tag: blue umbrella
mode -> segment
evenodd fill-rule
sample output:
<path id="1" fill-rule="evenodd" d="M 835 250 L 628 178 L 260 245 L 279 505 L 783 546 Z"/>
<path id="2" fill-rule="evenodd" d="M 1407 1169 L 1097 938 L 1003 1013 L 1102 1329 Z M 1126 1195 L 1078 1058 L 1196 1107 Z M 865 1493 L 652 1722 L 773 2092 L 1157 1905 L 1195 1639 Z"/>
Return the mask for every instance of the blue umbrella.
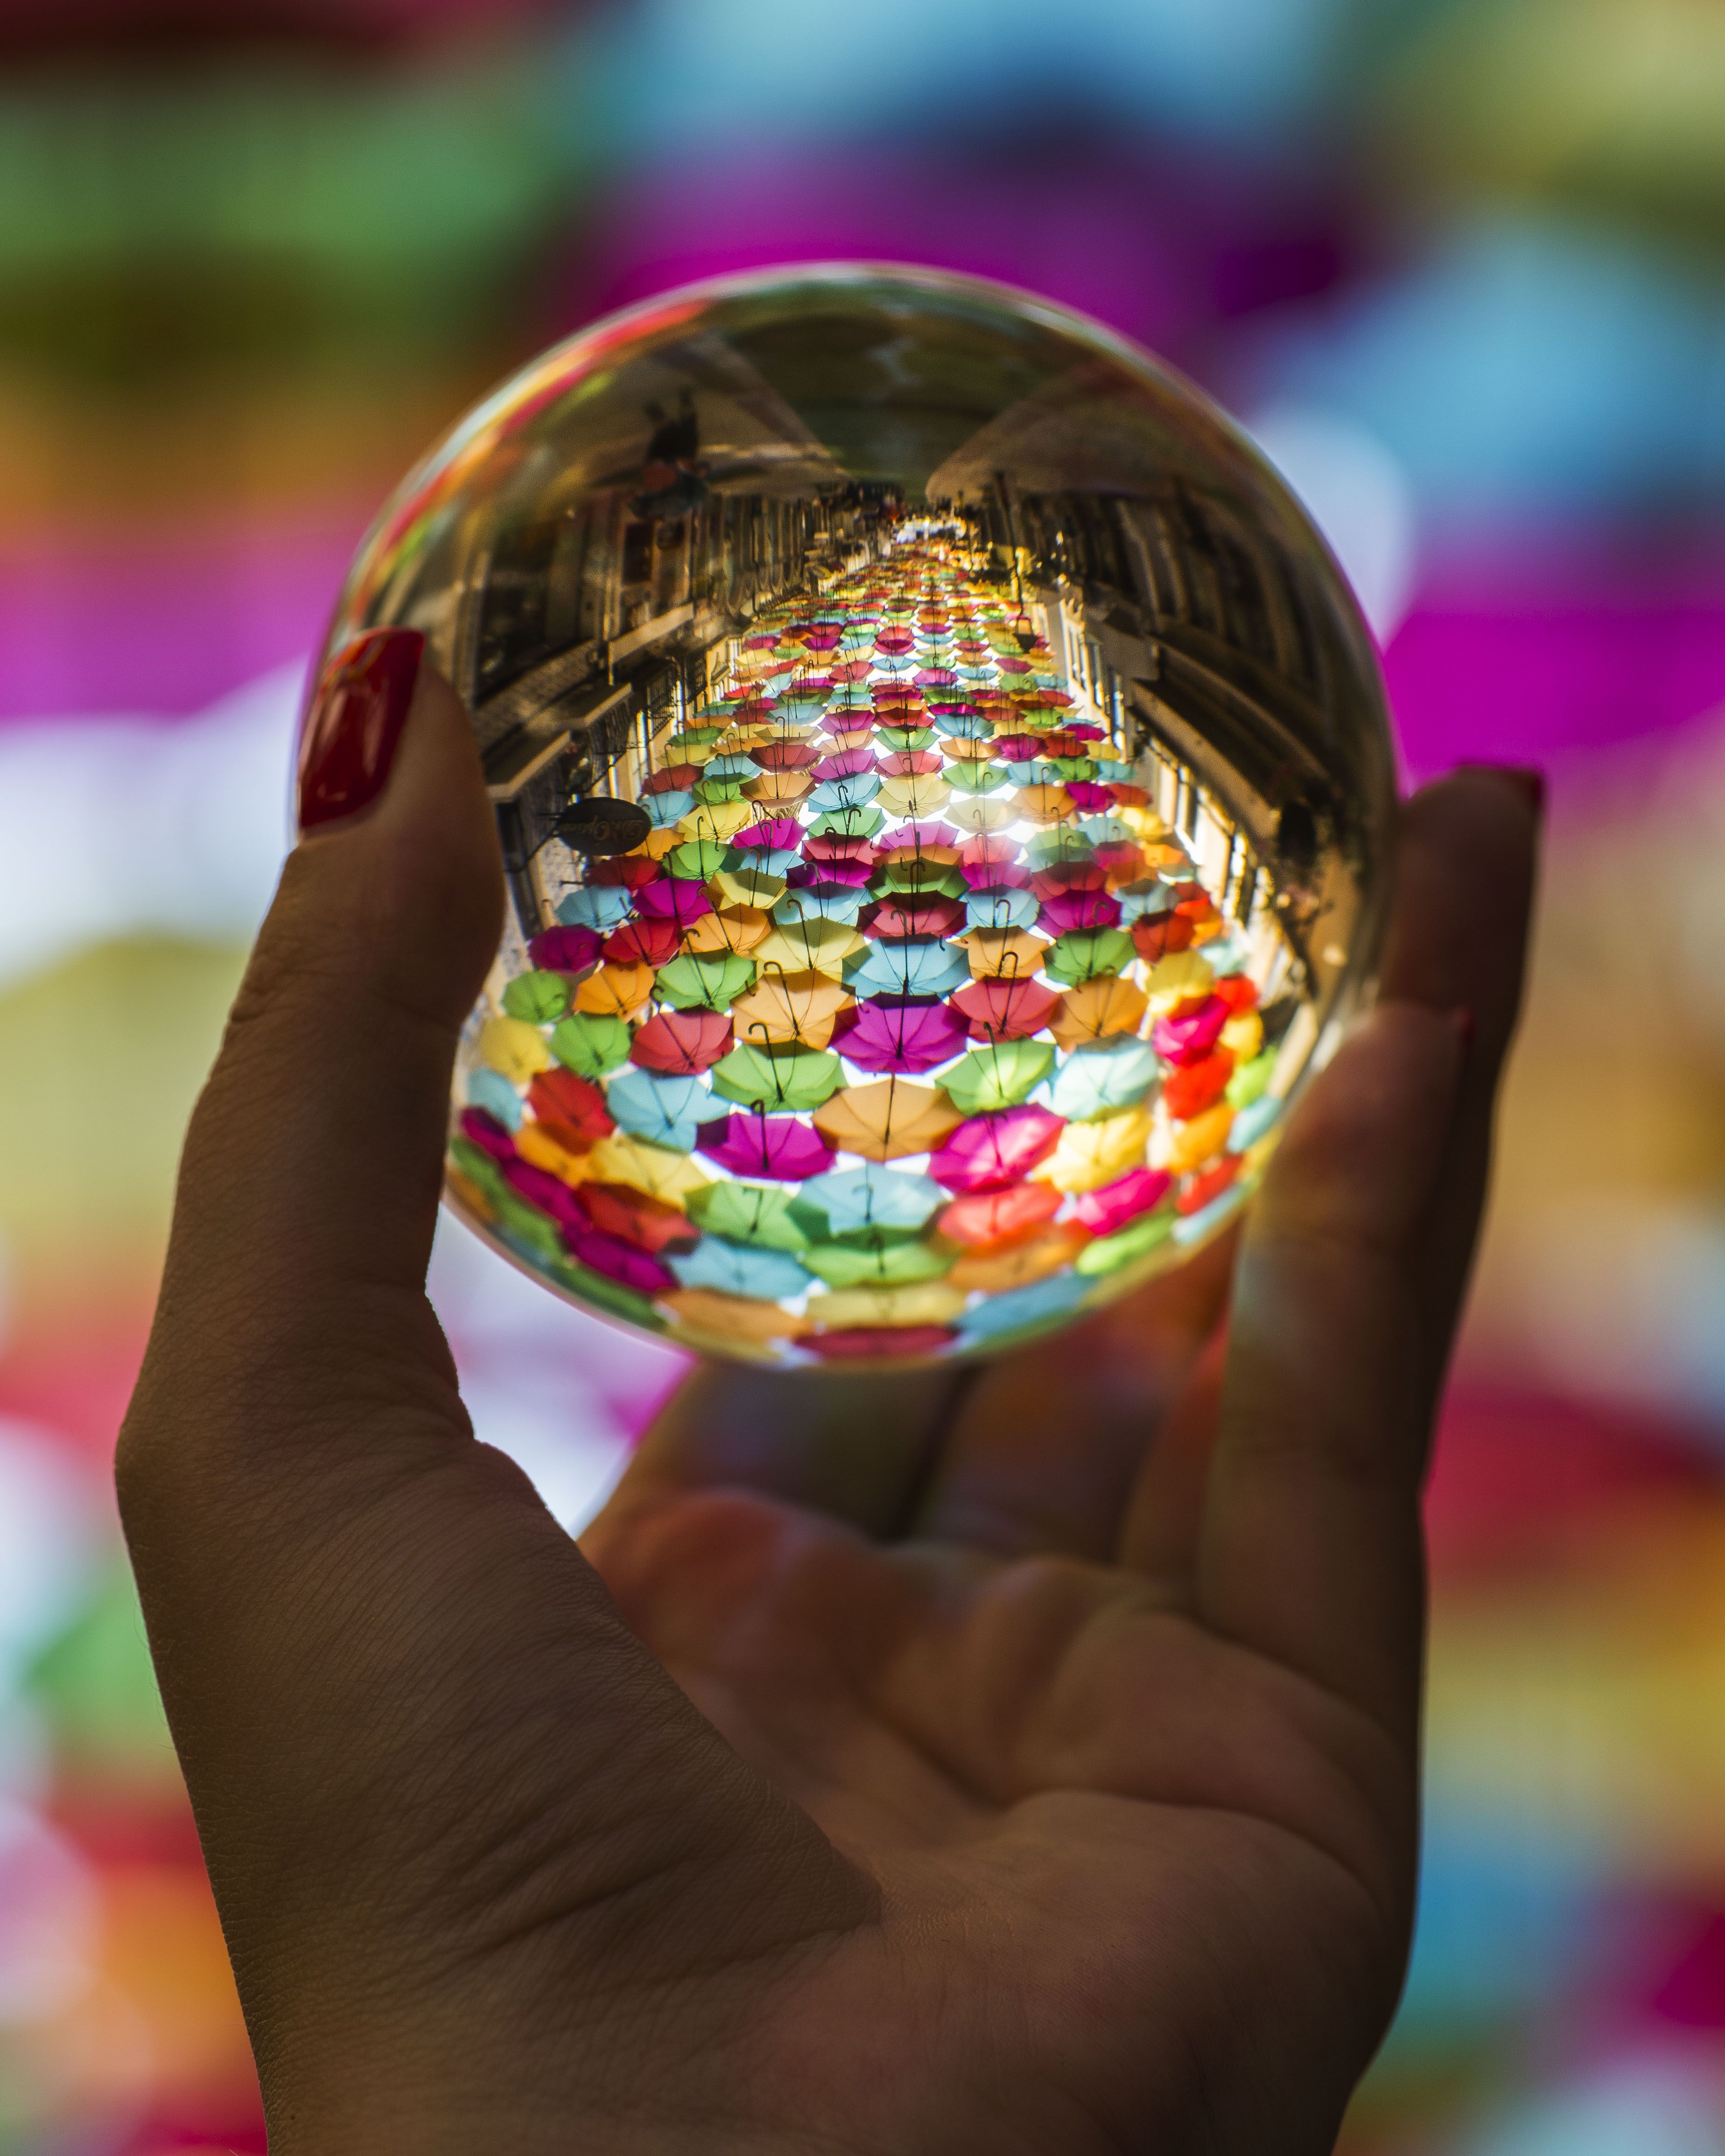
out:
<path id="1" fill-rule="evenodd" d="M 1158 1075 L 1159 1063 L 1152 1045 L 1127 1035 L 1075 1050 L 1040 1090 L 1038 1096 L 1055 1112 L 1073 1122 L 1090 1121 L 1133 1106 L 1148 1091 Z"/>
<path id="2" fill-rule="evenodd" d="M 614 1121 L 629 1134 L 677 1152 L 688 1152 L 694 1149 L 699 1123 L 714 1116 L 716 1109 L 705 1075 L 660 1075 L 644 1070 L 632 1070 L 611 1079 L 606 1088 L 606 1106 Z"/>
<path id="3" fill-rule="evenodd" d="M 834 1237 L 870 1228 L 919 1229 L 947 1200 L 947 1194 L 927 1174 L 901 1173 L 883 1163 L 870 1163 L 859 1168 L 827 1173 L 806 1182 L 798 1195 L 799 1202 L 818 1207 L 826 1218 L 828 1236 Z"/>
<path id="4" fill-rule="evenodd" d="M 760 1300 L 775 1301 L 799 1295 L 814 1284 L 810 1274 L 786 1252 L 734 1243 L 709 1234 L 687 1255 L 671 1255 L 666 1259 L 682 1286 L 707 1289 Z"/>

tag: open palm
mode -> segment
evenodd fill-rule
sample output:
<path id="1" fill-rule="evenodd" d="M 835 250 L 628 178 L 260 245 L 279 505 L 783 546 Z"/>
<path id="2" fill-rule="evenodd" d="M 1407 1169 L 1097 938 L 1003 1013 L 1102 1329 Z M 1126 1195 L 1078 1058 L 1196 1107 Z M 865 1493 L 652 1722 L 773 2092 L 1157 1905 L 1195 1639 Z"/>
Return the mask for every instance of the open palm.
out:
<path id="1" fill-rule="evenodd" d="M 163 1302 L 121 1450 L 121 1499 L 162 1678 L 259 2057 L 275 2151 L 814 2149 L 875 2156 L 1324 2149 L 1395 2001 L 1412 1909 L 1422 1609 L 1418 1485 L 1484 1188 L 1491 1096 L 1516 1009 L 1535 817 L 1522 792 L 1488 773 L 1458 777 L 1411 806 L 1383 1004 L 1301 1103 L 1244 1238 L 1081 1329 L 964 1376 L 796 1379 L 706 1370 L 675 1397 L 578 1553 L 511 1463 L 472 1440 L 424 1287 L 454 1034 L 495 942 L 496 858 L 465 716 L 428 670 L 384 801 L 294 856 L 189 1141 Z"/>

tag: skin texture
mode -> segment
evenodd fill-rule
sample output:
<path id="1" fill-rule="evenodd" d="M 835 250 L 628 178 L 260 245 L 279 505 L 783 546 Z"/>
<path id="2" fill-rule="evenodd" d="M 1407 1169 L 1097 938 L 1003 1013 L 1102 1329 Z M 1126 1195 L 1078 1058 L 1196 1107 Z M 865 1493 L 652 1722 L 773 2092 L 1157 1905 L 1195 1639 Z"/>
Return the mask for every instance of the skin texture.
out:
<path id="1" fill-rule="evenodd" d="M 381 803 L 302 844 L 290 860 L 188 1137 L 162 1304 L 119 1455 L 121 1501 L 159 1671 L 259 2061 L 275 2156 L 780 2150 L 860 2156 L 1257 2156 L 1324 2151 L 1398 1997 L 1414 1885 L 1424 1589 L 1417 1493 L 1485 1188 L 1492 1098 L 1517 1005 L 1538 808 L 1511 775 L 1462 773 L 1408 806 L 1382 1003 L 1304 1097 L 1243 1236 L 1078 1332 L 960 1377 L 782 1378 L 709 1368 L 675 1396 L 579 1549 L 509 1460 L 474 1440 L 424 1286 L 454 1040 L 494 951 L 502 906 L 495 842 L 465 714 L 428 669 Z"/>

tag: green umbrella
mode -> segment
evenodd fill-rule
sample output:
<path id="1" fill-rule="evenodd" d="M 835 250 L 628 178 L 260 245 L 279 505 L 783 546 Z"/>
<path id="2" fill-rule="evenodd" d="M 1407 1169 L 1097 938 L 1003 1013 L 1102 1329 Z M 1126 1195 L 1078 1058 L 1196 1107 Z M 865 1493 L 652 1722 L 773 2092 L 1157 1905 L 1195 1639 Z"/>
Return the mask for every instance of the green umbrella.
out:
<path id="1" fill-rule="evenodd" d="M 839 1056 L 827 1051 L 793 1046 L 778 1049 L 746 1045 L 735 1048 L 711 1068 L 714 1091 L 746 1107 L 763 1107 L 770 1111 L 805 1112 L 824 1104 L 844 1081 Z"/>
<path id="2" fill-rule="evenodd" d="M 942 1086 L 953 1103 L 966 1116 L 994 1111 L 1021 1103 L 1052 1068 L 1055 1053 L 1054 1043 L 1031 1039 L 1001 1042 L 971 1051 L 941 1078 Z"/>
<path id="3" fill-rule="evenodd" d="M 570 984 L 560 973 L 547 971 L 531 971 L 511 979 L 505 987 L 501 999 L 504 1010 L 511 1017 L 533 1024 L 552 1023 L 567 1013 L 570 997 Z"/>
<path id="4" fill-rule="evenodd" d="M 631 1040 L 629 1027 L 621 1018 L 610 1014 L 581 1013 L 565 1018 L 554 1029 L 548 1042 L 552 1054 L 567 1067 L 583 1077 L 594 1079 L 622 1065 L 629 1058 Z"/>
<path id="5" fill-rule="evenodd" d="M 712 1183 L 691 1193 L 685 1201 L 687 1213 L 705 1231 L 722 1235 L 731 1240 L 774 1250 L 800 1251 L 809 1243 L 809 1235 L 793 1214 L 795 1190 L 782 1185 L 768 1186 L 739 1180 Z"/>
<path id="6" fill-rule="evenodd" d="M 721 1012 L 754 984 L 756 968 L 753 960 L 734 951 L 700 954 L 685 953 L 659 969 L 655 990 L 661 999 L 680 1009 L 701 1008 Z"/>
<path id="7" fill-rule="evenodd" d="M 1130 932 L 1118 928 L 1070 931 L 1056 939 L 1043 958 L 1044 969 L 1050 978 L 1070 988 L 1098 975 L 1117 973 L 1134 962 L 1137 952 Z"/>

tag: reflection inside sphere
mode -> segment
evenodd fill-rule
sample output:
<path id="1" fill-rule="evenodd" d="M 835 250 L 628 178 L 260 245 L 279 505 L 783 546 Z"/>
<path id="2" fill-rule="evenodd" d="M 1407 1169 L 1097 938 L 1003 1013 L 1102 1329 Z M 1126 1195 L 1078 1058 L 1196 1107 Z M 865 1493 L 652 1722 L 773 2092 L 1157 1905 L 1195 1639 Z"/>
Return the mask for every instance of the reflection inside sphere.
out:
<path id="1" fill-rule="evenodd" d="M 791 1363 L 937 1358 L 1007 1343 L 1065 1322 L 1182 1257 L 1228 1223 L 1261 1173 L 1293 1090 L 1368 978 L 1382 905 L 1393 762 L 1370 648 L 1334 566 L 1286 492 L 1214 410 L 1149 360 L 1075 316 L 992 287 L 918 273 L 823 270 L 675 294 L 550 352 L 479 410 L 403 488 L 360 554 L 331 640 L 398 621 L 418 626 L 472 710 L 511 899 L 505 939 L 460 1051 L 446 1171 L 449 1202 L 521 1265 L 581 1303 L 703 1349 Z"/>

